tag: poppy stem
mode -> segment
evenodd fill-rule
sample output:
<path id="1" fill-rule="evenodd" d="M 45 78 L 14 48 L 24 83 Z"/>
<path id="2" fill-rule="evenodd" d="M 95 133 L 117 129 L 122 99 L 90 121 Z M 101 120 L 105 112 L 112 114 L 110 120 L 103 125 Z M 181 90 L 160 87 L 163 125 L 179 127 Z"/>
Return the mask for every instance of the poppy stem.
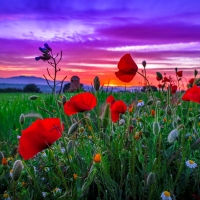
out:
<path id="1" fill-rule="evenodd" d="M 154 102 L 155 102 L 155 101 L 152 88 L 148 80 L 144 75 L 137 71 L 137 73 L 143 77 L 147 82 L 150 87 L 151 94 Z"/>
<path id="2" fill-rule="evenodd" d="M 57 160 L 56 160 L 54 155 L 51 149 L 49 148 L 50 155 L 54 162 L 57 169 L 58 174 L 60 177 L 66 190 L 67 192 L 68 190 L 68 188 L 66 183 L 65 178 L 58 164 Z"/>
<path id="3" fill-rule="evenodd" d="M 34 177 L 30 171 L 28 167 L 24 161 L 23 159 L 22 162 L 29 175 L 30 175 L 33 181 L 39 192 L 41 197 L 42 197 L 43 200 L 44 198 L 41 191 L 39 186 L 37 182 Z"/>

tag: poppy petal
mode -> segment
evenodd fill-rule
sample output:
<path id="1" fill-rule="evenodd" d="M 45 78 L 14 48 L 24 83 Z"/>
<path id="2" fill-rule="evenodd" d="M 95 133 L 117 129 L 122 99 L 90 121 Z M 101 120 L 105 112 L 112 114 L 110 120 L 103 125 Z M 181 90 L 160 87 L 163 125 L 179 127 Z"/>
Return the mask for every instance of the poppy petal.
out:
<path id="1" fill-rule="evenodd" d="M 107 97 L 106 102 L 107 103 L 109 104 L 115 101 L 115 98 L 111 95 Z"/>
<path id="2" fill-rule="evenodd" d="M 65 103 L 64 108 L 64 112 L 69 116 L 77 113 L 80 112 L 88 111 L 92 109 L 96 106 L 97 102 L 97 100 L 95 96 L 91 93 L 87 92 L 83 92 L 85 93 L 78 94 L 72 97 L 69 101 Z"/>
<path id="3" fill-rule="evenodd" d="M 125 54 L 120 60 L 118 64 L 118 69 L 120 70 L 124 70 L 135 69 L 136 72 L 138 69 L 138 67 L 132 58 L 130 54 Z"/>
<path id="4" fill-rule="evenodd" d="M 131 74 L 129 74 L 122 71 L 117 71 L 119 72 L 115 72 L 115 74 L 119 80 L 121 80 L 123 82 L 129 82 L 133 79 L 136 74 L 137 73 Z"/>
<path id="5" fill-rule="evenodd" d="M 39 119 L 38 119 L 30 126 L 26 129 L 22 131 L 22 134 L 19 140 L 19 154 L 25 159 L 23 160 L 27 160 L 33 157 L 38 153 L 47 148 L 51 145 L 57 140 L 61 137 L 62 131 L 61 126 L 60 119 L 56 118 L 48 118 L 43 120 Z M 57 128 L 57 129 L 54 128 L 58 127 Z"/>
<path id="6" fill-rule="evenodd" d="M 195 102 L 200 104 L 200 88 L 198 87 L 196 86 L 198 85 L 194 85 L 193 87 L 188 89 L 182 97 L 182 100 L 186 101 L 190 101 Z"/>

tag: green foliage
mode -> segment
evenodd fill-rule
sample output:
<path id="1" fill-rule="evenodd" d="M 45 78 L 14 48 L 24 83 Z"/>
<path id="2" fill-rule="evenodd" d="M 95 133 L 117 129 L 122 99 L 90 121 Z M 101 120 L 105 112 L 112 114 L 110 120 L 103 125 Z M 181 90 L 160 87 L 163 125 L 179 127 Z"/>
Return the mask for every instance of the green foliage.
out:
<path id="1" fill-rule="evenodd" d="M 33 93 L 41 93 L 41 92 L 40 88 L 36 87 L 38 86 L 34 84 L 27 84 L 23 89 L 24 92 Z"/>

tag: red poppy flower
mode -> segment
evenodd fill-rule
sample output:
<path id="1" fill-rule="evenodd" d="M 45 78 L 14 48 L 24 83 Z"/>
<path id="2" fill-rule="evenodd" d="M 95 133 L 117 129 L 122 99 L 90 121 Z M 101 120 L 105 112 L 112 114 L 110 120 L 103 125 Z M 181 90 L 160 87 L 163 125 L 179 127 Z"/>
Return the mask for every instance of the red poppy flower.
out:
<path id="1" fill-rule="evenodd" d="M 52 145 L 53 143 L 61 137 L 62 133 L 63 127 L 61 127 L 61 123 L 59 118 L 48 118 L 46 119 L 38 119 L 34 122 L 33 122 L 31 126 L 24 130 L 22 130 L 22 134 L 19 140 L 19 154 L 25 159 L 23 160 L 27 160 L 33 157 L 38 153 Z"/>
<path id="2" fill-rule="evenodd" d="M 170 79 L 166 77 L 165 76 L 162 82 L 170 82 Z"/>
<path id="3" fill-rule="evenodd" d="M 162 78 L 157 76 L 156 78 L 158 82 L 159 81 L 163 79 Z"/>
<path id="4" fill-rule="evenodd" d="M 177 71 L 176 74 L 178 77 L 182 77 L 182 75 L 183 71 Z"/>
<path id="5" fill-rule="evenodd" d="M 112 105 L 115 101 L 115 98 L 111 95 L 107 97 L 106 102 L 107 103 Z"/>
<path id="6" fill-rule="evenodd" d="M 193 84 L 194 80 L 194 78 L 191 78 L 189 81 L 190 84 Z"/>
<path id="7" fill-rule="evenodd" d="M 160 84 L 159 83 L 158 88 L 162 88 L 162 84 Z"/>
<path id="8" fill-rule="evenodd" d="M 186 101 L 190 101 L 195 102 L 200 104 L 200 88 L 196 85 L 194 85 L 194 86 L 188 89 L 182 97 L 182 100 Z"/>
<path id="9" fill-rule="evenodd" d="M 171 93 L 174 94 L 175 94 L 177 90 L 177 86 L 175 85 L 170 85 Z"/>
<path id="10" fill-rule="evenodd" d="M 115 72 L 115 74 L 119 80 L 123 81 L 124 82 L 130 82 L 134 77 L 135 76 L 138 69 L 138 67 L 134 61 L 133 60 L 130 54 L 125 54 L 120 60 L 118 64 L 118 67 L 119 71 L 117 72 Z"/>
<path id="11" fill-rule="evenodd" d="M 127 107 L 125 103 L 121 100 L 117 100 L 119 101 L 115 101 L 111 107 L 110 110 L 111 108 L 111 118 L 112 122 L 115 122 L 119 120 L 119 116 L 120 114 L 124 114 L 126 111 Z"/>
<path id="12" fill-rule="evenodd" d="M 97 99 L 96 98 L 93 94 L 88 92 L 83 92 L 85 93 L 78 94 L 74 96 L 68 101 L 64 104 L 64 110 L 65 114 L 69 116 L 75 114 L 79 112 L 82 112 L 91 110 L 95 107 L 97 103 Z"/>

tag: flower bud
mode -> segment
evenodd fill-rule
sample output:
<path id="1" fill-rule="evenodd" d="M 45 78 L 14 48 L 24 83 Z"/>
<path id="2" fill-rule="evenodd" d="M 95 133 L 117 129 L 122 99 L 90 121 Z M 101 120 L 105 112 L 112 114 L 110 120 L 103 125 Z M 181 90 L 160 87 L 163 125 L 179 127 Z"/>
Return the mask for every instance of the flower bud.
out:
<path id="1" fill-rule="evenodd" d="M 49 49 L 47 50 L 52 51 L 52 47 L 51 49 L 47 43 L 44 44 L 44 45 L 46 49 Z"/>
<path id="2" fill-rule="evenodd" d="M 43 48 L 39 47 L 39 50 L 43 53 L 48 53 L 50 51 L 46 48 Z"/>
<path id="3" fill-rule="evenodd" d="M 149 99 L 146 104 L 148 105 L 152 105 L 153 103 L 153 99 Z"/>
<path id="4" fill-rule="evenodd" d="M 18 180 L 20 176 L 23 169 L 23 165 L 21 160 L 16 160 L 13 166 L 12 177 L 13 180 L 16 181 Z"/>
<path id="5" fill-rule="evenodd" d="M 64 105 L 66 103 L 67 99 L 65 95 L 63 95 L 62 98 L 62 104 Z"/>
<path id="6" fill-rule="evenodd" d="M 146 61 L 143 61 L 142 64 L 145 69 L 146 66 Z"/>
<path id="7" fill-rule="evenodd" d="M 74 142 L 71 140 L 70 140 L 67 145 L 67 152 L 70 153 L 70 152 L 74 147 Z"/>
<path id="8" fill-rule="evenodd" d="M 153 133 L 156 135 L 160 133 L 160 126 L 159 122 L 154 122 L 153 125 Z"/>
<path id="9" fill-rule="evenodd" d="M 94 80 L 94 87 L 96 91 L 98 91 L 100 87 L 100 81 L 98 76 L 96 76 Z"/>
<path id="10" fill-rule="evenodd" d="M 23 125 L 25 121 L 25 117 L 23 113 L 22 115 L 21 113 L 19 121 L 21 125 Z"/>
<path id="11" fill-rule="evenodd" d="M 152 185 L 155 181 L 156 178 L 155 173 L 152 172 L 148 175 L 147 180 L 147 184 L 148 186 Z"/>
<path id="12" fill-rule="evenodd" d="M 165 111 L 167 115 L 171 115 L 172 113 L 171 107 L 168 105 L 165 110 Z"/>
<path id="13" fill-rule="evenodd" d="M 29 100 L 37 100 L 35 99 L 39 98 L 39 96 L 33 95 L 29 97 Z"/>
<path id="14" fill-rule="evenodd" d="M 168 139 L 167 139 L 169 143 L 172 143 L 178 138 L 179 132 L 177 129 L 175 129 L 171 131 L 168 136 Z"/>
<path id="15" fill-rule="evenodd" d="M 78 122 L 74 122 L 76 123 L 72 124 L 68 131 L 68 135 L 70 135 L 74 133 L 78 128 L 79 125 Z"/>

